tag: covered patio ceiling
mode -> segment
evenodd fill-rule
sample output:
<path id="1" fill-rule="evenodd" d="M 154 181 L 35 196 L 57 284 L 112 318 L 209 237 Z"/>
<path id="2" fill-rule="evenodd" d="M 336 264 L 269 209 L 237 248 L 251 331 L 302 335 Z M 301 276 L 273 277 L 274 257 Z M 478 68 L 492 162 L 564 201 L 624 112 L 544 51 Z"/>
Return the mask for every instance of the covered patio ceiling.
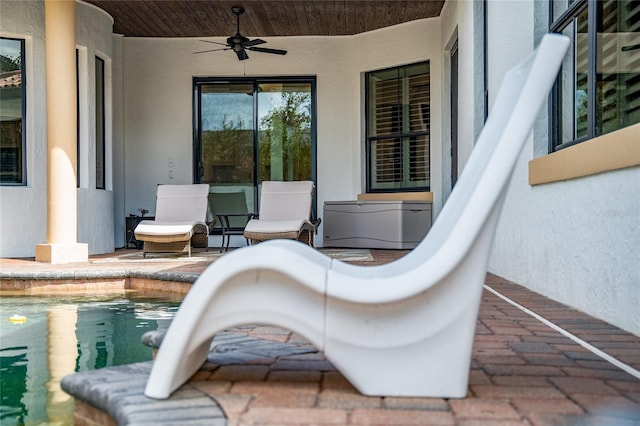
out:
<path id="1" fill-rule="evenodd" d="M 159 1 L 137 0 L 84 0 L 110 13 L 114 20 L 114 32 L 129 37 L 212 37 L 233 35 L 236 31 L 236 19 L 230 9 L 234 6 L 243 6 L 246 10 L 240 21 L 241 33 L 250 37 L 265 36 L 352 35 L 419 19 L 439 16 L 445 0 L 313 0 L 309 1 L 289 0 L 246 0 L 228 1 L 206 0 L 167 0 Z"/>

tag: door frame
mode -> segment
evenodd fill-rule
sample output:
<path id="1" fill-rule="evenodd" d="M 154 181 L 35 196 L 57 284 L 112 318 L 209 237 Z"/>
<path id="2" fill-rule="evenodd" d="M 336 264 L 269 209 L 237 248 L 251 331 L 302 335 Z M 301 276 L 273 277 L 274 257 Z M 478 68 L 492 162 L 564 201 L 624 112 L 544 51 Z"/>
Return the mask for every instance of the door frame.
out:
<path id="1" fill-rule="evenodd" d="M 259 156 L 258 135 L 258 88 L 261 83 L 310 83 L 311 91 L 311 179 L 316 187 L 312 200 L 312 216 L 316 218 L 317 206 L 317 107 L 316 76 L 282 76 L 248 77 L 193 77 L 192 90 L 193 101 L 192 106 L 193 157 L 192 161 L 193 183 L 202 183 L 202 166 L 201 117 L 201 106 L 200 102 L 201 86 L 209 84 L 253 84 L 253 128 L 254 162 L 253 167 L 254 205 L 258 208 L 259 185 L 260 181 L 258 160 Z"/>

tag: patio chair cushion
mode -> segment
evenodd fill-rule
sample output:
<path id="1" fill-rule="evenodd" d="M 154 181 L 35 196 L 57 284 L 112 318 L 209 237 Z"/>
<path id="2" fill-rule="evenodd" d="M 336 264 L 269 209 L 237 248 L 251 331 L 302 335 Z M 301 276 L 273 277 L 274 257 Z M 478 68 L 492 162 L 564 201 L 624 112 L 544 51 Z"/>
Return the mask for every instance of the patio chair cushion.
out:
<path id="1" fill-rule="evenodd" d="M 253 219 L 247 223 L 244 232 L 244 236 L 247 238 L 256 240 L 261 239 L 273 239 L 277 238 L 292 239 L 296 239 L 307 223 L 310 227 L 314 226 L 307 220 L 284 220 L 264 221 Z"/>
<path id="2" fill-rule="evenodd" d="M 259 220 L 268 221 L 294 220 L 309 219 L 311 214 L 311 206 L 314 183 L 310 181 L 280 182 L 266 181 L 262 183 L 259 216 Z"/>
<path id="3" fill-rule="evenodd" d="M 162 240 L 189 240 L 193 234 L 194 226 L 198 224 L 198 221 L 188 222 L 171 222 L 149 221 L 145 220 L 140 222 L 136 228 L 136 236 L 139 240 L 141 236 L 144 240 L 160 242 Z"/>

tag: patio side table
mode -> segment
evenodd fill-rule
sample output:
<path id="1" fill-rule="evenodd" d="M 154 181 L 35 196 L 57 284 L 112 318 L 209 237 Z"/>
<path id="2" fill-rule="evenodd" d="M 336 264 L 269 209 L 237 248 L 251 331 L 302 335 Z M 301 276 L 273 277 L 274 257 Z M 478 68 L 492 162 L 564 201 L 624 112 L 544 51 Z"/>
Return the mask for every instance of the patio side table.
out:
<path id="1" fill-rule="evenodd" d="M 133 244 L 133 248 L 140 249 L 142 248 L 143 243 L 135 238 L 134 230 L 139 223 L 143 220 L 155 220 L 155 216 L 140 216 L 131 214 L 125 218 L 125 248 L 130 248 Z"/>
<path id="2" fill-rule="evenodd" d="M 240 217 L 244 218 L 244 225 L 251 219 L 256 216 L 254 213 L 216 213 L 221 225 L 221 229 L 222 241 L 220 249 L 220 254 L 224 251 L 228 251 L 231 236 L 236 235 L 244 235 L 244 226 L 241 227 L 234 227 L 230 225 L 229 219 L 233 217 Z"/>

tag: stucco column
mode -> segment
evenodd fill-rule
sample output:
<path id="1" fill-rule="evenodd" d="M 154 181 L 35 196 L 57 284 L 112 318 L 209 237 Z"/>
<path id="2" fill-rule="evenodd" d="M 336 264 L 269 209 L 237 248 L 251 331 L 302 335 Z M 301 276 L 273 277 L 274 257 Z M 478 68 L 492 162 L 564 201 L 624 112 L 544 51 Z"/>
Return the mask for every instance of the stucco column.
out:
<path id="1" fill-rule="evenodd" d="M 47 243 L 36 245 L 36 261 L 55 263 L 81 262 L 88 260 L 88 245 L 77 243 L 77 199 L 76 176 L 77 140 L 76 89 L 75 0 L 44 0 L 45 11 L 46 97 L 47 123 Z"/>

